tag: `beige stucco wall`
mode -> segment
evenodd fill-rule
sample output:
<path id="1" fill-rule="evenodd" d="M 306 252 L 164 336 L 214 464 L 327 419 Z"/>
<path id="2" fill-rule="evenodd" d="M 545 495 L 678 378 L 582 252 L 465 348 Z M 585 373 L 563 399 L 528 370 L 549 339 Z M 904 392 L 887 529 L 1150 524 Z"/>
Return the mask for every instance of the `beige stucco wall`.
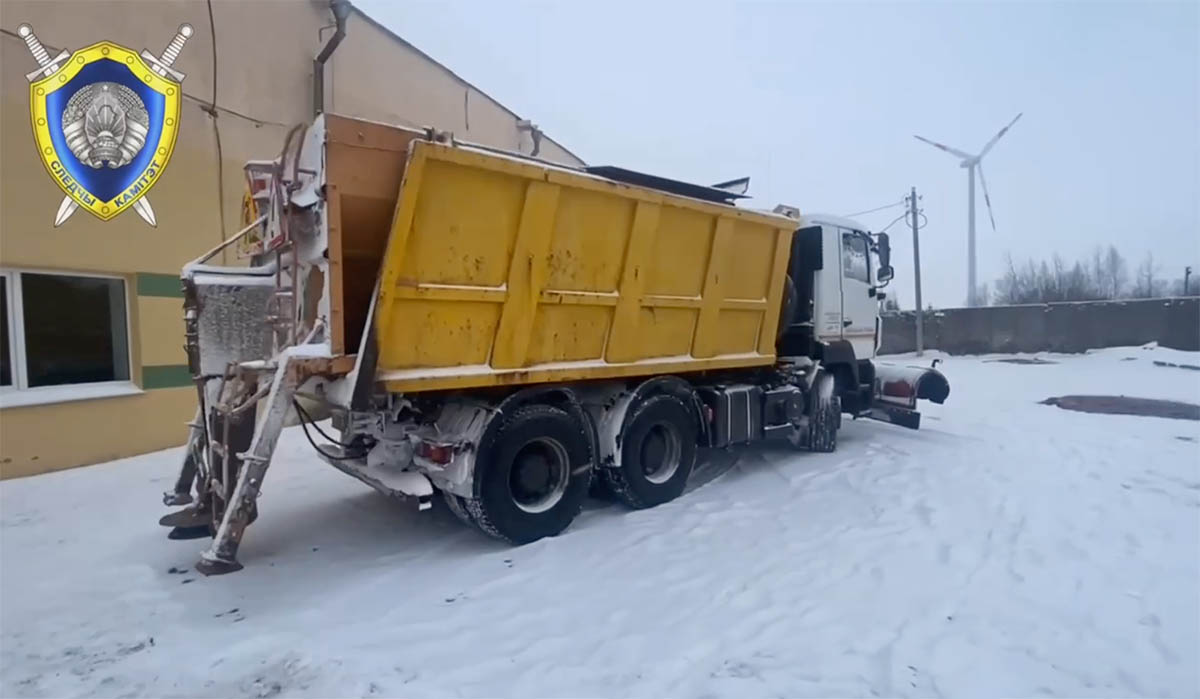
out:
<path id="1" fill-rule="evenodd" d="M 362 14 L 355 12 L 347 20 L 347 40 L 340 46 L 327 67 L 326 109 L 332 112 L 415 127 L 434 126 L 454 133 L 457 138 L 530 154 L 533 145 L 529 131 L 517 129 L 518 116 L 466 81 Z M 583 162 L 547 136 L 541 139 L 540 157 L 570 165 L 579 165 Z"/>
<path id="2" fill-rule="evenodd" d="M 183 363 L 180 300 L 160 294 L 138 296 L 138 276 L 159 275 L 159 282 L 239 228 L 244 161 L 276 157 L 289 126 L 312 120 L 312 60 L 329 34 L 332 18 L 327 0 L 212 2 L 214 32 L 204 0 L 0 0 L 0 181 L 0 267 L 117 274 L 127 278 L 135 381 L 140 381 L 144 368 L 177 368 Z M 58 229 L 51 225 L 62 194 L 45 171 L 35 150 L 29 119 L 29 89 L 25 74 L 37 67 L 15 29 L 27 21 L 50 49 L 79 49 L 104 39 L 132 48 L 160 53 L 183 21 L 196 30 L 174 66 L 186 74 L 179 138 L 167 169 L 147 197 L 157 213 L 158 228 L 150 228 L 131 210 L 106 223 L 81 210 Z M 346 37 L 326 71 L 327 108 L 378 121 L 436 127 L 473 141 L 530 152 L 529 136 L 518 131 L 516 116 L 357 12 L 350 13 Z M 181 443 L 192 408 L 189 391 L 164 385 L 137 396 L 26 407 L 0 407 L 0 478 L 91 463 Z M 568 164 L 579 161 L 546 137 L 540 155 Z M 207 110 L 213 95 L 214 33 L 216 59 L 216 117 Z M 139 427 L 117 431 L 112 426 L 123 417 Z M 70 441 L 51 437 L 64 428 L 72 434 Z"/>

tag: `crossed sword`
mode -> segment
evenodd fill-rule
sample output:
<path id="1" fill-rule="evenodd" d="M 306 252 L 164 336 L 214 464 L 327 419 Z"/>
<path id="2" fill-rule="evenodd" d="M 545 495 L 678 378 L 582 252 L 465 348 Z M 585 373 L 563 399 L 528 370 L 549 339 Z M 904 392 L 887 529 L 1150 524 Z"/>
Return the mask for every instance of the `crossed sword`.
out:
<path id="1" fill-rule="evenodd" d="M 51 58 L 47 50 L 38 39 L 29 24 L 23 24 L 18 27 L 18 34 L 23 40 L 40 67 L 26 76 L 31 83 L 56 74 L 69 59 L 72 52 L 63 50 L 56 56 Z M 193 27 L 186 23 L 180 26 L 177 32 L 160 57 L 153 54 L 148 50 L 143 50 L 140 55 L 157 75 L 181 83 L 185 75 L 171 67 L 187 40 L 193 33 Z M 74 214 L 79 205 L 71 196 L 65 196 L 59 206 L 54 225 L 58 227 Z M 133 208 L 150 225 L 156 227 L 156 216 L 147 198 L 143 195 L 133 202 Z"/>

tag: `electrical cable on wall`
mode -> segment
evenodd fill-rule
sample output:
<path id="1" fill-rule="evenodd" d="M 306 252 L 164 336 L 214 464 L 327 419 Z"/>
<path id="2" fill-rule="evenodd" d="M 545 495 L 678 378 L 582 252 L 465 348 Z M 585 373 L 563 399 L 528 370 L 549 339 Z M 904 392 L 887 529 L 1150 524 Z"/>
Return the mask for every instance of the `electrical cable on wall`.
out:
<path id="1" fill-rule="evenodd" d="M 226 240 L 226 224 L 224 204 L 223 179 L 223 153 L 218 120 L 219 113 L 216 108 L 218 68 L 217 59 L 217 44 L 212 0 L 206 0 L 207 9 L 210 25 L 210 32 L 212 55 L 212 95 L 206 111 L 211 118 L 215 137 L 217 190 L 220 227 L 219 234 L 221 243 Z M 222 251 L 222 258 L 225 259 L 225 251 Z"/>
<path id="2" fill-rule="evenodd" d="M 255 117 L 227 107 L 213 104 L 210 99 L 198 97 L 183 91 L 181 95 L 183 99 L 199 104 L 206 113 L 210 109 L 254 123 L 255 127 L 268 126 L 284 127 L 288 125 L 281 122 Z M 19 35 L 7 29 L 0 28 L 0 34 L 21 40 Z M 57 52 L 60 48 L 44 43 L 45 48 Z"/>

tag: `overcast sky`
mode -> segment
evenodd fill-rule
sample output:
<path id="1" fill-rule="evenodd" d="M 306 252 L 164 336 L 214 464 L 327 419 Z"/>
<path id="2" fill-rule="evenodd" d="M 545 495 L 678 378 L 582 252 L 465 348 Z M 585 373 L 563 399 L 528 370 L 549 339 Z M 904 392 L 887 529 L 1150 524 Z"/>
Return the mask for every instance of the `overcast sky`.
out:
<path id="1" fill-rule="evenodd" d="M 993 234 L 980 192 L 977 203 L 980 282 L 999 277 L 1006 252 L 1016 257 L 1085 256 L 1096 244 L 1116 244 L 1135 266 L 1151 251 L 1164 276 L 1181 277 L 1184 264 L 1200 266 L 1200 3 L 953 3 L 481 2 L 356 0 L 356 5 L 593 164 L 613 164 L 704 184 L 750 175 L 753 207 L 769 208 L 783 201 L 806 211 L 846 214 L 898 201 L 916 185 L 929 223 L 921 232 L 924 299 L 938 306 L 960 305 L 966 297 L 966 171 L 951 157 L 911 138 L 915 133 L 973 153 L 1018 112 L 1025 115 L 983 162 L 998 228 Z M 892 289 L 904 308 L 913 307 L 911 238 L 902 221 L 891 228 L 897 279 Z M 896 208 L 859 218 L 877 231 L 902 212 Z"/>

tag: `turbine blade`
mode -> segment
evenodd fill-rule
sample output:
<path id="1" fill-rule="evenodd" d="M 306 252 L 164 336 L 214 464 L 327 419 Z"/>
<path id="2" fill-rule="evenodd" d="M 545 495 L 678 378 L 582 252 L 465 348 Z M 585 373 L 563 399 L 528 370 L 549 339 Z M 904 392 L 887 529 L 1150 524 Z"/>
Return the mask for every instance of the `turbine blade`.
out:
<path id="1" fill-rule="evenodd" d="M 1023 113 L 1018 113 L 1010 123 L 1004 127 L 985 145 L 979 156 L 981 159 L 996 143 L 1021 117 Z"/>
<path id="2" fill-rule="evenodd" d="M 925 138 L 918 135 L 914 135 L 914 138 L 958 157 L 965 159 L 969 159 L 973 157 L 969 154 L 957 149 L 945 145 Z"/>
<path id="3" fill-rule="evenodd" d="M 134 202 L 133 207 L 138 214 L 148 223 L 153 227 L 157 227 L 155 214 L 147 198 L 144 196 Z"/>
<path id="4" fill-rule="evenodd" d="M 58 227 L 73 215 L 79 206 L 77 202 L 69 196 L 65 196 L 59 206 L 54 223 L 54 227 Z"/>
<path id="5" fill-rule="evenodd" d="M 985 200 L 986 206 L 993 231 L 996 232 L 996 226 L 988 192 L 981 162 L 977 164 L 978 172 Z"/>

